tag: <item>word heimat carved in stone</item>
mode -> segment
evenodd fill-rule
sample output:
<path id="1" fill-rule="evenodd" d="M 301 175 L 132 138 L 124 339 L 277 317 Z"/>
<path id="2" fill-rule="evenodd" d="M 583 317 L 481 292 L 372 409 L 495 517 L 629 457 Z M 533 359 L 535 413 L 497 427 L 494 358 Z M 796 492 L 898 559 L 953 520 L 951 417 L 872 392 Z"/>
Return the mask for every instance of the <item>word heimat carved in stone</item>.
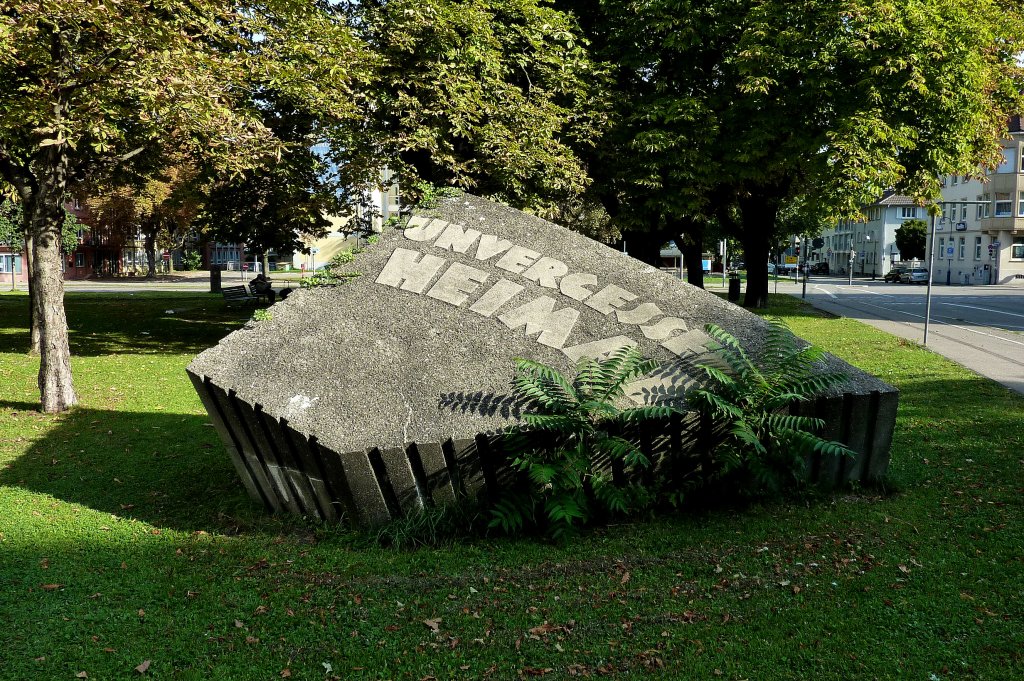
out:
<path id="1" fill-rule="evenodd" d="M 705 352 L 704 324 L 712 321 L 731 332 L 754 357 L 761 352 L 766 323 L 760 318 L 612 249 L 533 216 L 470 195 L 443 201 L 436 209 L 416 212 L 402 230 L 388 229 L 352 266 L 362 274 L 343 286 L 298 291 L 271 309 L 271 319 L 249 325 L 200 355 L 189 367 L 190 375 L 250 494 L 270 509 L 374 523 L 463 495 L 498 494 L 513 477 L 503 458 L 501 432 L 518 422 L 517 405 L 509 394 L 516 356 L 534 359 L 568 372 L 581 356 L 600 357 L 624 345 L 638 345 L 644 354 L 661 360 L 661 370 L 631 385 L 630 396 L 638 402 L 678 402 L 694 378 L 693 362 Z M 822 459 L 809 462 L 811 475 L 825 484 L 880 477 L 886 468 L 897 399 L 895 389 L 829 356 L 822 371 L 842 371 L 851 377 L 842 394 L 828 395 L 800 410 L 829 420 L 828 437 L 844 441 L 862 455 L 857 461 Z M 678 418 L 642 435 L 647 451 L 687 451 L 700 436 L 689 418 Z"/>

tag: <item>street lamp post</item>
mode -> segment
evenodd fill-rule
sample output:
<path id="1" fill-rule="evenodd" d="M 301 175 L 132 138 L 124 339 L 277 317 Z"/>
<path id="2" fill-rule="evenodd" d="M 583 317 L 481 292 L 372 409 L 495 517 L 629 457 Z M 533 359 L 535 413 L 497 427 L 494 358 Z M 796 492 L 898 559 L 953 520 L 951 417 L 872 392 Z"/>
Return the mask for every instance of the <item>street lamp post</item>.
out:
<path id="1" fill-rule="evenodd" d="M 923 346 L 927 347 L 930 322 L 930 313 L 932 293 L 933 275 L 933 270 L 935 255 L 936 231 L 937 221 L 935 212 L 933 213 L 931 223 L 931 233 L 929 253 L 929 260 L 926 299 L 926 305 L 923 338 Z M 982 201 L 962 201 L 960 202 L 939 202 L 935 205 L 941 206 L 959 203 L 967 205 L 988 205 L 988 202 Z M 951 260 L 949 266 L 951 269 Z"/>
<path id="2" fill-rule="evenodd" d="M 849 280 L 848 284 L 852 286 L 852 275 L 856 257 L 856 250 L 853 248 L 851 248 L 849 256 L 848 270 Z"/>

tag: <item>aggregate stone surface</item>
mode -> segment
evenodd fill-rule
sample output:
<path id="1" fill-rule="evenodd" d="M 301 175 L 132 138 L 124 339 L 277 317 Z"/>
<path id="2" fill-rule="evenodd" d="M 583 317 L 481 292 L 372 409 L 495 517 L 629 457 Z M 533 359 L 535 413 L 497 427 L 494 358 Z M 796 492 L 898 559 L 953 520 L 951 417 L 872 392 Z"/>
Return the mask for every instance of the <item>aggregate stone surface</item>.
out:
<path id="1" fill-rule="evenodd" d="M 402 446 L 410 442 L 436 442 L 501 430 L 516 421 L 518 412 L 510 394 L 515 357 L 531 358 L 565 371 L 573 369 L 572 347 L 608 338 L 627 338 L 666 367 L 657 378 L 637 385 L 637 401 L 678 400 L 695 373 L 691 365 L 709 340 L 702 328 L 710 321 L 728 330 L 755 356 L 761 349 L 767 323 L 752 313 L 588 238 L 544 220 L 471 195 L 443 199 L 436 208 L 415 211 L 409 230 L 389 228 L 348 267 L 361 274 L 344 285 L 299 290 L 270 308 L 270 320 L 251 323 L 199 355 L 188 368 L 309 436 L 337 452 Z M 841 371 L 850 377 L 842 392 L 894 391 L 889 385 L 833 357 L 827 357 L 821 370 Z M 496 290 L 519 291 L 489 316 L 468 309 Z M 460 249 L 437 244 L 447 225 L 457 225 L 465 236 Z M 558 323 L 530 306 L 549 298 Z M 561 288 L 569 276 L 578 274 L 575 280 L 581 287 Z M 512 245 L 485 260 L 480 259 L 506 242 Z M 596 310 L 591 304 L 602 290 L 607 294 Z"/>

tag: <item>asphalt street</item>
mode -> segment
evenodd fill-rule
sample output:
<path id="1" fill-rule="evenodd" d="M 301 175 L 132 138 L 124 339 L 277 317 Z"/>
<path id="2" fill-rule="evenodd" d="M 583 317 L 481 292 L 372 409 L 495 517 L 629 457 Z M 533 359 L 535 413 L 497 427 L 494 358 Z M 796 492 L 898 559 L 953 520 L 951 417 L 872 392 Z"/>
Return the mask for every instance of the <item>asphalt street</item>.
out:
<path id="1" fill-rule="evenodd" d="M 933 286 L 927 346 L 932 350 L 978 373 L 1001 383 L 1011 389 L 1024 394 L 1024 286 Z M 806 290 L 806 301 L 818 308 L 840 316 L 859 320 L 887 332 L 919 343 L 923 342 L 926 310 L 926 286 L 854 279 L 852 285 L 845 278 L 810 278 Z M 780 280 L 778 292 L 802 296 L 803 285 Z"/>

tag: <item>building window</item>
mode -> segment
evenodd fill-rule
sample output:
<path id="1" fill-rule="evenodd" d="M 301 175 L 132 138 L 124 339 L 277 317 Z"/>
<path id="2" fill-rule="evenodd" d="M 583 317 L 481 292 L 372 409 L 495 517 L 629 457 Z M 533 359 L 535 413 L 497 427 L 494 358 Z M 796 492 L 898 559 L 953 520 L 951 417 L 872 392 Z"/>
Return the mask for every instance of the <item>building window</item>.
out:
<path id="1" fill-rule="evenodd" d="M 1014 237 L 1011 253 L 1011 258 L 1016 259 L 1024 259 L 1024 237 Z"/>
<path id="2" fill-rule="evenodd" d="M 1002 150 L 1003 160 L 997 168 L 996 173 L 1013 173 L 1015 164 L 1014 161 L 1018 151 L 1014 148 L 1004 148 Z"/>
<path id="3" fill-rule="evenodd" d="M 984 207 L 984 211 L 983 218 L 990 218 L 991 204 L 990 202 L 991 198 L 990 194 L 987 193 L 983 195 Z"/>
<path id="4" fill-rule="evenodd" d="M 955 175 L 951 176 L 951 185 L 954 186 L 958 184 L 958 175 Z"/>
<path id="5" fill-rule="evenodd" d="M 966 242 L 965 237 L 959 237 L 959 253 L 958 258 L 961 260 L 965 259 L 966 255 L 966 248 L 965 244 Z"/>
<path id="6" fill-rule="evenodd" d="M 980 220 L 983 216 L 983 210 L 981 202 L 983 201 L 983 196 L 979 195 L 976 198 L 978 203 L 976 206 L 976 220 Z"/>
<path id="7" fill-rule="evenodd" d="M 975 249 L 974 260 L 982 260 L 982 237 L 978 236 L 975 239 Z"/>
<path id="8" fill-rule="evenodd" d="M 1024 191 L 1020 191 L 1019 193 L 1018 216 L 1024 216 Z"/>
<path id="9" fill-rule="evenodd" d="M 905 219 L 906 218 L 914 218 L 916 214 L 916 208 L 913 206 L 900 206 L 900 217 Z"/>
<path id="10" fill-rule="evenodd" d="M 961 221 L 966 221 L 967 219 L 967 215 L 968 207 L 967 203 L 962 203 L 961 206 Z"/>
<path id="11" fill-rule="evenodd" d="M 1012 210 L 1010 196 L 1010 192 L 995 192 L 994 211 L 994 217 L 1007 217 L 1012 215 Z"/>
<path id="12" fill-rule="evenodd" d="M 76 252 L 74 257 L 75 267 L 77 268 L 81 268 L 85 266 L 85 257 L 84 253 L 80 252 Z"/>

